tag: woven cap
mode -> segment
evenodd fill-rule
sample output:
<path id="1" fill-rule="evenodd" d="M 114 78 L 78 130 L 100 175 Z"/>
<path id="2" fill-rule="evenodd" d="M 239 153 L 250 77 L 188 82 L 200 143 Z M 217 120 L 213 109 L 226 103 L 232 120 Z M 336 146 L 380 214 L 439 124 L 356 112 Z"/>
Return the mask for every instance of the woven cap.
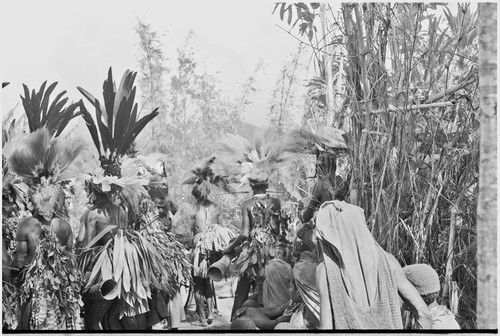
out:
<path id="1" fill-rule="evenodd" d="M 150 182 L 147 188 L 149 195 L 153 198 L 162 197 L 166 197 L 168 194 L 168 185 L 167 183 L 159 182 Z"/>
<path id="2" fill-rule="evenodd" d="M 407 278 L 413 285 L 417 290 L 421 296 L 423 296 L 438 292 L 440 291 L 440 283 L 438 275 L 436 271 L 430 266 L 426 264 L 415 264 L 404 267 L 403 270 Z"/>

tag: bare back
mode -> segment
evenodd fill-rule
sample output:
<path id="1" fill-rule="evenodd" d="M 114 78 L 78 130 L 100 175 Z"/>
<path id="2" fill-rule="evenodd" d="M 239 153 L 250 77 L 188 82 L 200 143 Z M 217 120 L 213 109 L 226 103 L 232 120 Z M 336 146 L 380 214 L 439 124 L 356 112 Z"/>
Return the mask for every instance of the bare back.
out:
<path id="1" fill-rule="evenodd" d="M 244 201 L 241 206 L 242 214 L 242 231 L 245 231 L 246 235 L 253 228 L 254 224 L 254 214 L 251 212 L 256 210 L 256 207 L 263 205 L 270 211 L 274 213 L 281 211 L 281 205 L 279 199 L 275 198 L 265 195 L 261 196 L 259 195 L 255 195 L 250 198 Z"/>
<path id="2" fill-rule="evenodd" d="M 81 218 L 79 231 L 77 239 L 77 245 L 82 247 L 87 245 L 92 239 L 108 226 L 127 222 L 127 216 L 125 211 L 119 206 L 111 204 L 105 208 L 93 207 L 85 211 Z M 97 243 L 97 245 L 102 245 L 112 237 L 110 232 L 101 238 Z"/>
<path id="3" fill-rule="evenodd" d="M 210 203 L 208 206 L 202 205 L 199 206 L 195 217 L 195 221 L 194 234 L 200 233 L 206 230 L 209 225 L 216 223 L 220 224 L 220 216 L 221 214 L 220 209 L 215 203 Z"/>
<path id="4" fill-rule="evenodd" d="M 35 255 L 37 247 L 43 237 L 43 230 L 41 222 L 35 218 L 31 217 L 28 217 L 19 222 L 16 232 L 16 257 L 14 263 L 14 267 L 21 268 L 32 261 Z M 67 249 L 72 249 L 73 245 L 73 235 L 71 227 L 67 221 L 55 217 L 50 224 L 53 231 L 58 239 L 59 243 Z"/>

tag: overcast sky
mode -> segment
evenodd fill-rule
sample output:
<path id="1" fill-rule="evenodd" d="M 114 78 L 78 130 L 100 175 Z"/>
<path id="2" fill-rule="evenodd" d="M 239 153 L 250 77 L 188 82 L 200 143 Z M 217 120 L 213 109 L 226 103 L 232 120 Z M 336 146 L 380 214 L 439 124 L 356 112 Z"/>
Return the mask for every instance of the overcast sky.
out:
<path id="1" fill-rule="evenodd" d="M 176 49 L 181 46 L 191 30 L 197 35 L 199 56 L 205 59 L 209 73 L 219 72 L 222 88 L 230 96 L 238 96 L 241 86 L 261 59 L 266 65 L 265 72 L 258 77 L 258 94 L 244 119 L 258 125 L 264 124 L 268 104 L 279 70 L 297 49 L 297 41 L 275 25 L 280 23 L 278 15 L 271 15 L 274 4 L 268 1 L 162 1 L 158 0 L 126 1 L 109 0 L 103 1 L 90 0 L 78 1 L 45 0 L 41 1 L 9 1 L 2 4 L 0 24 L 1 28 L 1 79 L 12 83 L 1 92 L 3 113 L 7 112 L 17 103 L 22 92 L 22 82 L 37 90 L 44 80 L 60 82 L 55 91 L 67 90 L 69 99 L 78 100 L 82 98 L 75 86 L 81 86 L 98 97 L 102 97 L 102 83 L 106 77 L 108 68 L 112 66 L 115 80 L 119 81 L 125 69 L 138 70 L 137 54 L 137 37 L 134 30 L 138 17 L 150 24 L 155 31 L 166 32 L 162 40 L 166 57 L 176 58 Z"/>

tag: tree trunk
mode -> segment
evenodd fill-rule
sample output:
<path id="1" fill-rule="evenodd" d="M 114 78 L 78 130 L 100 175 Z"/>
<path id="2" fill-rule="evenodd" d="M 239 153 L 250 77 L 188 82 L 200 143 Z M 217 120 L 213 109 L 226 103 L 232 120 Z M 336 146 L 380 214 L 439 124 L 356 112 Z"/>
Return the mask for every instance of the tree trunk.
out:
<path id="1" fill-rule="evenodd" d="M 479 187 L 477 218 L 478 273 L 477 310 L 477 328 L 482 329 L 497 329 L 497 259 L 496 255 L 497 219 L 497 136 L 496 131 L 497 119 L 496 112 L 497 98 L 496 94 L 497 90 L 497 3 L 478 3 L 479 29 L 480 89 L 481 123 Z"/>
<path id="2" fill-rule="evenodd" d="M 323 61 L 325 72 L 325 77 L 327 89 L 326 96 L 327 109 L 326 122 L 326 126 L 331 127 L 333 122 L 335 113 L 334 106 L 334 102 L 335 98 L 333 92 L 333 80 L 332 67 L 333 63 L 332 60 L 333 56 L 331 54 L 330 40 L 325 37 L 328 35 L 328 27 L 329 29 L 328 19 L 326 13 L 326 3 L 321 3 L 320 6 L 321 22 L 324 39 L 324 50 Z"/>

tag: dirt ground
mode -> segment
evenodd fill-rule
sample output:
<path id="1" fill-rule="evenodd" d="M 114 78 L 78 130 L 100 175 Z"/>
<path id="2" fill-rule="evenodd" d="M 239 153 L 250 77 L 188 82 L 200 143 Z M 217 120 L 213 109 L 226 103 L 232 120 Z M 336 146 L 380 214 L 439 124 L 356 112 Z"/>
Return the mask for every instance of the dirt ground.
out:
<path id="1" fill-rule="evenodd" d="M 195 311 L 195 307 L 194 300 L 191 301 L 186 310 L 186 320 L 181 322 L 179 330 L 229 330 L 230 320 L 230 315 L 234 298 L 232 294 L 232 288 L 235 289 L 236 282 L 236 278 L 229 278 L 226 280 L 224 279 L 219 282 L 214 282 L 217 307 L 215 317 L 211 324 L 205 327 L 195 324 L 198 320 Z M 168 329 L 167 325 L 163 323 L 156 324 L 153 329 L 157 330 Z M 186 302 L 188 293 L 184 289 L 181 293 L 184 302 Z"/>

